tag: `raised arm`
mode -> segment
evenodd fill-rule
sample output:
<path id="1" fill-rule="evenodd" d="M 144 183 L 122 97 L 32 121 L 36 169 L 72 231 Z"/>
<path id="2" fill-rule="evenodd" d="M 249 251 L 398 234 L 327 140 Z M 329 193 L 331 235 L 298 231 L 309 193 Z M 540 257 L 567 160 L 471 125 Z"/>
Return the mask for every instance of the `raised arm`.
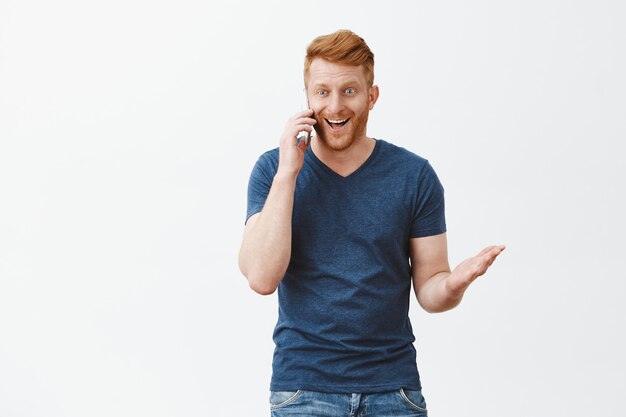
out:
<path id="1" fill-rule="evenodd" d="M 297 142 L 296 134 L 302 131 L 311 131 L 315 120 L 309 117 L 313 112 L 309 110 L 298 113 L 289 119 L 280 141 L 279 158 L 278 168 L 262 211 L 251 216 L 247 221 L 239 254 L 239 268 L 248 281 L 251 288 L 259 294 L 268 295 L 275 291 L 283 277 L 288 267 L 291 255 L 292 218 L 295 188 L 297 176 L 304 163 L 304 153 L 307 147 L 305 141 Z"/>
<path id="2" fill-rule="evenodd" d="M 421 238 L 415 238 L 410 240 L 410 255 L 414 289 L 419 303 L 425 310 L 432 313 L 447 311 L 457 306 L 461 301 L 465 291 L 476 278 L 484 274 L 498 256 L 505 248 L 504 246 L 490 246 L 484 249 L 478 254 L 462 262 L 451 272 L 448 261 L 446 233 L 439 235 Z"/>

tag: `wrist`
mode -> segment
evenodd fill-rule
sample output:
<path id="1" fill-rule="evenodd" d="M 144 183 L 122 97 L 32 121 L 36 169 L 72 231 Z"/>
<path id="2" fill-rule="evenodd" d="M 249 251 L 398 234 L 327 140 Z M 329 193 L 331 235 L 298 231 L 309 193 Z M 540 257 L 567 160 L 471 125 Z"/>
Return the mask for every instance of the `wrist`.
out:
<path id="1" fill-rule="evenodd" d="M 296 180 L 300 170 L 283 169 L 279 168 L 274 177 L 274 182 L 276 182 L 295 185 Z"/>
<path id="2" fill-rule="evenodd" d="M 448 299 L 459 299 L 463 297 L 465 291 L 469 285 L 464 285 L 455 277 L 454 272 L 450 272 L 445 276 L 444 281 L 444 288 Z"/>

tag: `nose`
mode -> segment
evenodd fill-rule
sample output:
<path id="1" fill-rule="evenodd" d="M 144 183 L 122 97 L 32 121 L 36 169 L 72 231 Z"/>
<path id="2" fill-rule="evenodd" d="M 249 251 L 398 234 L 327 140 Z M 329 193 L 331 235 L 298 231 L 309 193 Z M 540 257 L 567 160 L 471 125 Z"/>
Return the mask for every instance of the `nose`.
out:
<path id="1" fill-rule="evenodd" d="M 340 94 L 331 94 L 329 98 L 329 100 L 327 104 L 327 108 L 328 112 L 332 114 L 337 115 L 342 111 L 344 106 L 342 98 Z"/>

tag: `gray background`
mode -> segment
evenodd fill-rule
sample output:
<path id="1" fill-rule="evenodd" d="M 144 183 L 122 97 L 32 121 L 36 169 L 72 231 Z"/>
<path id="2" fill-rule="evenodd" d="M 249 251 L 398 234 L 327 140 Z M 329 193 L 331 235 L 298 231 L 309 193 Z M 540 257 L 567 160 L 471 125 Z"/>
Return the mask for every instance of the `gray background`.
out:
<path id="1" fill-rule="evenodd" d="M 0 1 L 0 416 L 266 416 L 277 299 L 253 294 L 235 264 L 244 223 L 247 177 L 258 155 L 276 145 L 287 117 L 300 110 L 304 48 L 317 35 L 348 27 L 364 37 L 376 55 L 376 80 L 382 95 L 370 117 L 369 134 L 405 147 L 429 159 L 446 187 L 450 258 L 453 265 L 489 244 L 504 243 L 509 247 L 489 272 L 472 286 L 459 309 L 429 316 L 413 301 L 411 314 L 425 394 L 432 416 L 606 416 L 619 414 L 626 385 L 623 244 L 625 221 L 623 143 L 626 138 L 626 6 L 620 1 L 580 1 L 296 2 L 118 1 Z"/>

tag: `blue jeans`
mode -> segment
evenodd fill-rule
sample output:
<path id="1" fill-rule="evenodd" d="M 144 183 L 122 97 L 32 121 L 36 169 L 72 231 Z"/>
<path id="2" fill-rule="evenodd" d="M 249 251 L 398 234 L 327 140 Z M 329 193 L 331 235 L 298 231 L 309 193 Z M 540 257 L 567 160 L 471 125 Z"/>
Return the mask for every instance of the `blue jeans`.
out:
<path id="1" fill-rule="evenodd" d="M 301 390 L 295 391 L 272 391 L 270 395 L 271 417 L 292 417 L 296 416 L 303 417 L 427 417 L 426 403 L 421 391 L 401 390 L 378 393 L 362 394 L 358 393 L 348 394 L 332 394 Z"/>

